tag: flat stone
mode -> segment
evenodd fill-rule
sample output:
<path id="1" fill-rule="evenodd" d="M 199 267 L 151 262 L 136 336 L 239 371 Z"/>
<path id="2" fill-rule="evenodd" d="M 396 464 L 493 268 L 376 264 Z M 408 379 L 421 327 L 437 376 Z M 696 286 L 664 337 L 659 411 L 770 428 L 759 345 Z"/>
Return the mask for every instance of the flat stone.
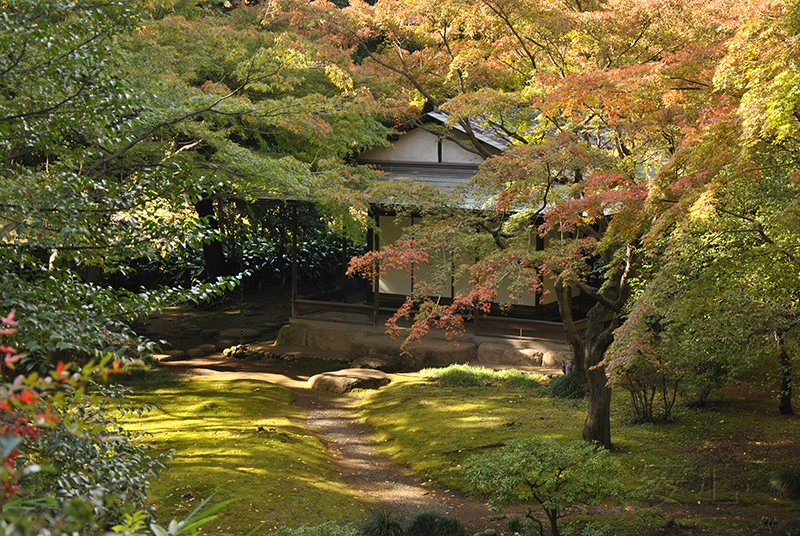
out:
<path id="1" fill-rule="evenodd" d="M 477 347 L 474 343 L 460 342 L 456 344 L 446 340 L 428 339 L 421 342 L 410 343 L 405 350 L 401 348 L 402 339 L 392 339 L 387 336 L 377 335 L 373 336 L 365 336 L 354 341 L 351 345 L 349 351 L 351 359 L 376 355 L 398 357 L 406 370 L 417 370 L 428 367 L 442 367 L 458 363 L 467 363 L 477 357 Z"/>
<path id="2" fill-rule="evenodd" d="M 220 339 L 232 339 L 237 341 L 241 340 L 246 341 L 252 341 L 261 337 L 262 333 L 260 330 L 252 328 L 228 328 L 230 329 L 221 330 L 218 335 Z"/>
<path id="3" fill-rule="evenodd" d="M 191 326 L 185 326 L 181 328 L 181 330 L 185 336 L 199 336 L 203 329 L 197 326 L 193 326 L 189 325 Z"/>
<path id="4" fill-rule="evenodd" d="M 221 339 L 216 342 L 214 346 L 216 351 L 221 351 L 225 349 L 238 344 L 238 342 L 231 339 Z"/>
<path id="5" fill-rule="evenodd" d="M 290 324 L 281 328 L 275 342 L 275 346 L 307 346 L 307 336 L 308 330 L 306 326 Z"/>
<path id="6" fill-rule="evenodd" d="M 542 364 L 543 353 L 536 349 L 520 348 L 500 343 L 485 342 L 478 347 L 478 352 L 477 357 L 479 361 L 491 364 L 510 365 L 537 366 Z"/>
<path id="7" fill-rule="evenodd" d="M 403 365 L 399 358 L 388 356 L 379 356 L 367 356 L 355 359 L 350 366 L 353 368 L 361 368 L 379 370 L 388 373 L 403 371 Z"/>
<path id="8" fill-rule="evenodd" d="M 188 350 L 187 349 L 186 353 L 189 357 L 194 358 L 204 357 L 206 355 L 205 351 L 199 348 L 192 348 Z"/>
<path id="9" fill-rule="evenodd" d="M 391 382 L 391 377 L 381 371 L 370 369 L 351 369 L 328 372 L 315 375 L 310 378 L 307 383 L 309 388 L 319 390 L 332 392 L 342 394 L 356 388 L 371 389 L 376 389 Z"/>
<path id="10" fill-rule="evenodd" d="M 187 353 L 185 351 L 181 350 L 170 350 L 165 353 L 169 356 L 169 360 L 174 361 L 184 359 L 187 357 Z"/>
<path id="11" fill-rule="evenodd" d="M 326 350 L 341 350 L 346 351 L 354 341 L 364 336 L 364 332 L 348 330 L 324 329 L 313 327 L 308 327 L 306 344 L 308 347 Z"/>
<path id="12" fill-rule="evenodd" d="M 558 368 L 560 369 L 564 360 L 572 358 L 572 353 L 563 351 L 549 351 L 544 353 L 542 357 L 542 366 L 547 367 Z"/>
<path id="13" fill-rule="evenodd" d="M 212 328 L 208 328 L 210 329 L 203 329 L 199 334 L 200 337 L 204 339 L 212 339 L 218 335 L 219 331 L 220 330 Z"/>
<path id="14" fill-rule="evenodd" d="M 198 346 L 198 348 L 205 352 L 206 355 L 216 353 L 217 349 L 215 344 L 203 344 Z"/>

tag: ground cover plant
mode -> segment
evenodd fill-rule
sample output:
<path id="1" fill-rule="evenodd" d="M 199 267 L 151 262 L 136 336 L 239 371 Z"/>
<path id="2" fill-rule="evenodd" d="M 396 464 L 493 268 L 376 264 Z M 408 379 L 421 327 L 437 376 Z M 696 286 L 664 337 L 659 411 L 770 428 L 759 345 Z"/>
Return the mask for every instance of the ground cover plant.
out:
<path id="1" fill-rule="evenodd" d="M 175 450 L 174 459 L 151 488 L 150 498 L 159 522 L 184 518 L 204 499 L 216 492 L 215 501 L 235 500 L 220 512 L 220 516 L 207 530 L 211 532 L 223 531 L 230 534 L 246 534 L 263 524 L 264 532 L 284 526 L 316 525 L 334 519 L 338 521 L 354 521 L 363 517 L 363 511 L 346 487 L 338 483 L 338 475 L 319 440 L 299 426 L 303 418 L 302 411 L 290 405 L 291 393 L 284 388 L 262 382 L 194 378 L 188 381 L 173 381 L 151 384 L 141 383 L 134 388 L 133 399 L 154 406 L 153 410 L 141 416 L 134 414 L 127 417 L 128 424 L 149 434 L 148 442 L 163 451 Z"/>
<path id="2" fill-rule="evenodd" d="M 641 506 L 668 509 L 684 505 L 708 509 L 712 518 L 751 512 L 759 521 L 764 512 L 797 510 L 796 504 L 775 494 L 770 488 L 769 479 L 788 460 L 800 457 L 800 423 L 795 418 L 776 416 L 770 393 L 741 386 L 714 394 L 706 408 L 676 406 L 674 422 L 666 424 L 634 424 L 628 398 L 619 392 L 613 397 L 612 424 L 617 434 L 613 454 L 620 467 L 620 478 L 628 490 L 640 492 L 638 501 Z M 565 445 L 579 440 L 586 401 L 556 398 L 543 389 L 524 389 L 504 387 L 488 382 L 463 387 L 443 384 L 440 380 L 443 370 L 397 376 L 390 385 L 364 396 L 360 402 L 362 415 L 376 432 L 382 449 L 398 463 L 408 465 L 418 475 L 447 488 L 468 491 L 461 468 L 472 454 L 489 450 L 516 437 L 550 437 Z"/>

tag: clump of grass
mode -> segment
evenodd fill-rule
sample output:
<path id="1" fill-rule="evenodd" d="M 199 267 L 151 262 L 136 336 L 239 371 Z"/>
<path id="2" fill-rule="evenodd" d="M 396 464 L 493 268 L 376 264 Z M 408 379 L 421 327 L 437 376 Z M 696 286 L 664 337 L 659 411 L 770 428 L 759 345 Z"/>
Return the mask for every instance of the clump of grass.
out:
<path id="1" fill-rule="evenodd" d="M 268 534 L 278 536 L 357 536 L 358 532 L 352 524 L 339 525 L 334 522 L 330 521 L 314 526 L 306 526 L 294 529 L 283 527 Z"/>
<path id="2" fill-rule="evenodd" d="M 522 519 L 518 516 L 510 517 L 506 522 L 506 528 L 512 532 L 519 533 L 523 531 L 524 527 Z"/>
<path id="3" fill-rule="evenodd" d="M 559 398 L 574 399 L 579 399 L 584 397 L 586 392 L 585 386 L 579 377 L 575 376 L 556 376 L 550 380 L 550 389 L 553 395 Z"/>
<path id="4" fill-rule="evenodd" d="M 380 508 L 371 510 L 368 517 L 361 527 L 361 532 L 367 536 L 403 536 L 405 533 L 405 528 L 403 518 L 390 510 Z"/>
<path id="5" fill-rule="evenodd" d="M 461 364 L 455 364 L 445 368 L 429 369 L 422 369 L 421 374 L 434 379 L 443 387 L 472 387 L 495 386 L 513 389 L 543 389 L 542 384 L 546 377 L 540 374 L 530 374 L 514 369 L 510 369 L 498 371 L 483 367 L 473 367 Z"/>
<path id="6" fill-rule="evenodd" d="M 454 517 L 435 512 L 422 512 L 414 517 L 406 532 L 410 536 L 465 536 L 466 530 L 464 526 L 459 520 Z"/>
<path id="7" fill-rule="evenodd" d="M 770 487 L 777 495 L 794 500 L 800 500 L 800 468 L 784 467 L 775 472 L 769 482 Z"/>

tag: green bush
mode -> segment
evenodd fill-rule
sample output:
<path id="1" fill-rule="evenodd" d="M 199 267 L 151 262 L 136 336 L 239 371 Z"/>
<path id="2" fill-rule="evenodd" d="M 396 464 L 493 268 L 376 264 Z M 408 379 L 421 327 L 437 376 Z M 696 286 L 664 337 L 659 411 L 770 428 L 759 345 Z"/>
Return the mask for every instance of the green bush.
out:
<path id="1" fill-rule="evenodd" d="M 423 512 L 414 517 L 406 532 L 410 536 L 463 536 L 467 533 L 464 525 L 456 518 L 436 512 Z"/>
<path id="2" fill-rule="evenodd" d="M 112 414 L 123 402 L 128 390 L 116 385 L 96 385 L 92 398 L 75 391 L 66 391 L 54 406 L 58 420 L 49 426 L 43 427 L 37 436 L 26 440 L 22 446 L 21 462 L 29 466 L 36 466 L 48 469 L 27 473 L 20 482 L 24 485 L 24 497 L 53 497 L 56 509 L 63 509 L 77 500 L 92 508 L 87 525 L 100 530 L 107 530 L 122 520 L 124 514 L 145 508 L 150 479 L 158 476 L 158 471 L 164 468 L 164 460 L 172 456 L 154 454 L 151 447 L 142 444 L 139 440 L 142 434 L 123 429 Z M 76 421 L 85 428 L 80 434 L 74 431 Z M 131 411 L 140 411 L 148 408 L 131 408 Z"/>
<path id="3" fill-rule="evenodd" d="M 389 510 L 383 509 L 373 509 L 367 519 L 362 526 L 361 532 L 367 536 L 401 536 L 405 534 L 405 529 L 402 517 Z"/>
<path id="4" fill-rule="evenodd" d="M 586 388 L 581 379 L 577 376 L 566 375 L 564 376 L 557 376 L 551 379 L 550 384 L 550 388 L 553 395 L 559 398 L 574 399 L 580 399 L 584 397 L 586 393 Z"/>
<path id="5" fill-rule="evenodd" d="M 800 469 L 792 467 L 785 467 L 778 470 L 772 477 L 769 482 L 770 487 L 777 495 L 795 500 L 800 500 Z"/>
<path id="6" fill-rule="evenodd" d="M 624 490 L 617 476 L 617 471 L 608 451 L 581 441 L 568 445 L 562 445 L 551 438 L 534 437 L 510 439 L 504 447 L 493 453 L 470 457 L 463 468 L 465 481 L 477 492 L 488 493 L 490 506 L 498 508 L 511 503 L 529 504 L 538 502 L 549 519 L 552 536 L 559 536 L 558 519 L 565 516 L 570 505 L 579 503 L 596 505 L 606 498 L 614 498 Z"/>

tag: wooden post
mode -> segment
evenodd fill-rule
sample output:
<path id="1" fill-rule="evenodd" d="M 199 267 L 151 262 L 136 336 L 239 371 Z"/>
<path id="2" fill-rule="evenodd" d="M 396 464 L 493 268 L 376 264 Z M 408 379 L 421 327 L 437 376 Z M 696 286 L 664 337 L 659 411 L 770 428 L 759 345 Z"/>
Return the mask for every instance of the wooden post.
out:
<path id="1" fill-rule="evenodd" d="M 348 263 L 347 246 L 347 238 L 345 232 L 344 225 L 343 227 L 343 232 L 341 244 L 342 246 L 342 260 L 341 258 L 342 266 L 341 272 L 342 294 L 342 303 L 347 303 L 347 275 L 346 275 Z"/>
<path id="2" fill-rule="evenodd" d="M 375 261 L 373 265 L 373 272 L 375 275 L 373 283 L 373 326 L 378 326 L 379 308 L 380 278 L 378 261 Z M 380 249 L 380 239 L 379 235 L 380 225 L 379 214 L 376 212 L 375 216 L 376 228 L 372 234 L 374 239 L 373 246 L 374 251 L 378 252 Z"/>
<path id="3" fill-rule="evenodd" d="M 297 236 L 298 228 L 298 218 L 296 205 L 292 205 L 292 210 L 292 308 L 291 317 L 296 319 L 297 315 L 298 282 Z"/>

